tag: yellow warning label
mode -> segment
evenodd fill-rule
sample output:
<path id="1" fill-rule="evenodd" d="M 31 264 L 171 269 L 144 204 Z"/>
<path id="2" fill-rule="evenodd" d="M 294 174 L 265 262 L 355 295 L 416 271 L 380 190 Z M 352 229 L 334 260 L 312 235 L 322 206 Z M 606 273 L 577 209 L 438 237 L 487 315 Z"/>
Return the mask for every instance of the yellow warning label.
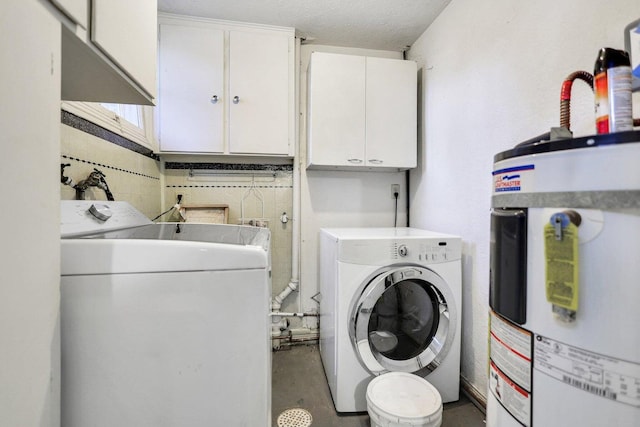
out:
<path id="1" fill-rule="evenodd" d="M 578 305 L 578 292 L 579 288 L 578 275 L 579 268 L 578 247 L 578 227 L 570 222 L 569 225 L 562 229 L 562 236 L 561 240 L 556 240 L 555 227 L 550 224 L 546 225 L 544 230 L 545 244 L 546 278 L 546 298 L 548 302 L 570 310 L 577 311 Z"/>

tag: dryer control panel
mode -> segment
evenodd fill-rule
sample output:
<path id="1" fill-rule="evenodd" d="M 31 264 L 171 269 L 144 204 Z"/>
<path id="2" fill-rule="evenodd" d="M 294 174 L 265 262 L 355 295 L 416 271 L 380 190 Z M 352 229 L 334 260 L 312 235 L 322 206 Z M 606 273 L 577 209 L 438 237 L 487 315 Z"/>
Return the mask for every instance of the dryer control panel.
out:
<path id="1" fill-rule="evenodd" d="M 435 263 L 452 261 L 460 258 L 460 246 L 446 240 L 440 241 L 416 242 L 411 242 L 411 244 L 395 242 L 392 243 L 393 246 L 392 253 L 395 249 L 395 254 L 394 259 L 423 263 Z"/>
<path id="2" fill-rule="evenodd" d="M 454 261 L 461 259 L 461 242 L 459 238 L 446 238 L 444 239 L 391 239 L 384 241 L 380 239 L 340 241 L 338 253 L 339 261 L 355 264 L 370 265 L 387 265 L 397 263 L 409 263 L 430 264 Z"/>

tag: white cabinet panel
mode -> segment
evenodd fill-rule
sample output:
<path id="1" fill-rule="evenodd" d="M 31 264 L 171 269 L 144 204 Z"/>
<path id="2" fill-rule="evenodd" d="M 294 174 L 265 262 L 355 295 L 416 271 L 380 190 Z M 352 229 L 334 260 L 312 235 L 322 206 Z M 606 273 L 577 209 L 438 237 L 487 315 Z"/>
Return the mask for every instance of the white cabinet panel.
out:
<path id="1" fill-rule="evenodd" d="M 417 67 L 415 62 L 381 58 L 367 57 L 366 76 L 367 81 L 366 102 L 366 160 L 367 164 L 387 167 L 410 168 L 417 167 Z"/>
<path id="2" fill-rule="evenodd" d="M 289 108 L 289 44 L 290 36 L 277 34 L 262 34 L 253 32 L 231 31 L 229 45 L 229 96 L 231 101 L 229 105 L 229 153 L 256 154 L 287 154 L 289 147 L 289 125 L 290 121 Z"/>
<path id="3" fill-rule="evenodd" d="M 60 291 L 60 184 L 52 179 L 59 171 L 61 129 L 60 110 L 60 23 L 50 6 L 40 1 L 2 0 L 0 4 L 0 62 L 2 69 L 0 83 L 0 124 L 3 152 L 0 161 L 0 177 L 2 181 L 2 198 L 20 203 L 20 212 L 4 210 L 0 215 L 3 224 L 12 224 L 2 231 L 2 245 L 0 300 L 0 424 L 4 427 L 25 426 L 60 427 Z"/>
<path id="4" fill-rule="evenodd" d="M 160 127 L 160 152 L 178 153 L 289 156 L 293 154 L 295 131 L 293 29 L 266 28 L 243 24 L 162 14 L 160 20 Z M 217 96 L 217 102 L 211 102 L 212 96 Z"/>
<path id="5" fill-rule="evenodd" d="M 199 152 L 220 153 L 224 152 L 223 131 L 224 95 L 224 32 L 215 28 L 178 26 L 164 23 L 160 28 L 160 38 L 161 48 L 159 58 L 160 94 L 159 122 L 160 150 L 170 152 Z"/>
<path id="6" fill-rule="evenodd" d="M 92 0 L 92 18 L 91 39 L 101 50 L 116 63 L 151 96 L 155 96 L 156 88 L 156 69 L 148 64 L 156 64 L 157 34 L 157 0 Z"/>
<path id="7" fill-rule="evenodd" d="M 307 164 L 308 168 L 355 170 L 359 169 L 378 170 L 393 170 L 413 168 L 417 164 L 416 113 L 417 108 L 416 63 L 409 61 L 315 52 L 312 55 L 309 71 Z"/>
<path id="8" fill-rule="evenodd" d="M 157 0 L 50 0 L 71 20 L 62 20 L 62 79 L 61 98 L 66 101 L 81 101 L 152 105 L 156 96 L 157 36 Z"/>
<path id="9" fill-rule="evenodd" d="M 365 57 L 335 54 L 314 53 L 310 69 L 311 77 L 309 81 L 309 108 L 310 112 L 308 125 L 309 133 L 309 149 L 307 155 L 314 165 L 329 165 L 336 166 L 363 165 L 365 161 Z"/>
<path id="10" fill-rule="evenodd" d="M 51 2 L 75 23 L 82 27 L 86 29 L 88 26 L 88 0 L 51 0 Z"/>

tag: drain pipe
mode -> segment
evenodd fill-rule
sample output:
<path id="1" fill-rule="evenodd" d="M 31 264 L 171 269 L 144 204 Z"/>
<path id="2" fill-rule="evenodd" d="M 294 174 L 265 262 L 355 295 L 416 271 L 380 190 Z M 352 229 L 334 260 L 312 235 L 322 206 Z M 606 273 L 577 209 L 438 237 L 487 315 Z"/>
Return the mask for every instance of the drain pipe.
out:
<path id="1" fill-rule="evenodd" d="M 298 318 L 307 317 L 318 317 L 320 313 L 312 312 L 273 312 L 272 311 L 271 316 L 292 317 L 300 317 Z"/>
<path id="2" fill-rule="evenodd" d="M 290 313 L 284 313 L 280 312 L 282 303 L 290 293 L 297 289 L 299 282 L 295 275 L 292 262 L 292 276 L 291 280 L 285 289 L 278 295 L 272 299 L 271 306 L 271 334 L 272 338 L 280 336 L 282 332 L 288 328 L 290 322 L 285 318 L 290 316 L 303 317 Z M 293 247 L 295 247 L 294 243 Z"/>
<path id="3" fill-rule="evenodd" d="M 273 298 L 271 305 L 272 312 L 276 312 L 279 311 L 283 302 L 293 291 L 297 290 L 299 284 L 299 280 L 294 274 L 290 280 L 290 281 L 283 291 L 279 294 Z"/>
<path id="4" fill-rule="evenodd" d="M 299 126 L 296 119 L 294 133 L 294 154 L 292 184 L 292 217 L 290 218 L 292 226 L 292 239 L 291 278 L 287 286 L 277 296 L 273 297 L 271 304 L 271 313 L 272 323 L 271 334 L 272 338 L 279 336 L 282 332 L 288 328 L 289 324 L 287 317 L 288 313 L 281 313 L 280 310 L 283 302 L 290 294 L 298 289 L 299 285 L 300 224 L 300 179 L 299 136 Z M 299 64 L 300 50 L 300 40 L 297 36 L 295 39 L 295 82 L 296 88 L 299 84 L 300 66 Z M 294 100 L 296 118 L 299 116 L 299 99 L 297 93 L 300 91 L 295 91 L 296 94 Z M 274 348 L 279 347 L 279 342 L 274 342 Z"/>
<path id="5" fill-rule="evenodd" d="M 294 163 L 293 176 L 293 187 L 292 191 L 293 195 L 293 209 L 291 221 L 292 225 L 292 248 L 291 271 L 291 279 L 287 285 L 277 296 L 273 297 L 271 304 L 272 318 L 272 337 L 280 335 L 281 331 L 288 327 L 288 321 L 283 319 L 284 315 L 278 315 L 284 301 L 290 294 L 298 289 L 299 285 L 299 260 L 300 212 L 300 201 L 299 168 L 299 163 L 296 155 Z"/>

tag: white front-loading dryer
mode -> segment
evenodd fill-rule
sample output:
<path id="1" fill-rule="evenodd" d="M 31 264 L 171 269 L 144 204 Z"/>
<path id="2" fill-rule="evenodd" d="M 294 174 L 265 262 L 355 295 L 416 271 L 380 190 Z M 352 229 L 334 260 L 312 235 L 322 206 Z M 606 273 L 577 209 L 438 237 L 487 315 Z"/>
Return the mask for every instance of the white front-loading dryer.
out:
<path id="1" fill-rule="evenodd" d="M 444 403 L 459 399 L 460 349 L 461 277 L 461 237 L 411 228 L 333 228 L 320 231 L 320 352 L 332 397 L 338 412 L 353 412 L 366 411 L 366 387 L 375 376 L 388 372 L 410 372 L 425 378 L 438 389 Z"/>

